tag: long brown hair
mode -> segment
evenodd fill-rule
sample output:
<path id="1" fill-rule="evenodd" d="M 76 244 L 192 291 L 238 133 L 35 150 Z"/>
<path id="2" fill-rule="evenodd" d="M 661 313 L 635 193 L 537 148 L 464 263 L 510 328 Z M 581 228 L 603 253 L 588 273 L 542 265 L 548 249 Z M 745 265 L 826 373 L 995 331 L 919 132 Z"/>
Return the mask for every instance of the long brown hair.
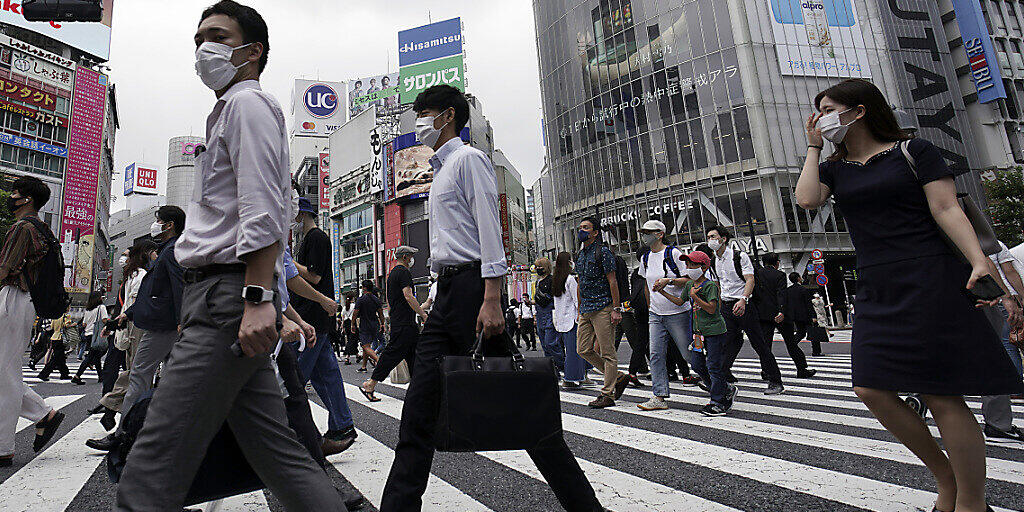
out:
<path id="1" fill-rule="evenodd" d="M 123 271 L 122 283 L 126 283 L 129 278 L 140 268 L 145 268 L 150 262 L 150 253 L 158 248 L 155 242 L 147 238 L 138 241 L 129 249 L 128 260 Z"/>
<path id="2" fill-rule="evenodd" d="M 847 79 L 819 93 L 814 100 L 815 107 L 820 111 L 822 98 L 827 97 L 836 102 L 851 108 L 865 106 L 865 115 L 861 120 L 876 139 L 882 142 L 895 142 L 912 138 L 911 134 L 905 130 L 901 129 L 892 109 L 882 93 L 872 82 L 862 79 Z M 835 161 L 845 159 L 848 155 L 848 150 L 845 143 L 838 143 L 832 155 L 828 157 L 827 161 Z"/>
<path id="3" fill-rule="evenodd" d="M 552 287 L 552 292 L 555 297 L 559 297 L 564 294 L 566 286 L 566 282 L 570 273 L 570 269 L 571 255 L 567 252 L 561 252 L 557 257 L 555 267 L 553 274 Z"/>

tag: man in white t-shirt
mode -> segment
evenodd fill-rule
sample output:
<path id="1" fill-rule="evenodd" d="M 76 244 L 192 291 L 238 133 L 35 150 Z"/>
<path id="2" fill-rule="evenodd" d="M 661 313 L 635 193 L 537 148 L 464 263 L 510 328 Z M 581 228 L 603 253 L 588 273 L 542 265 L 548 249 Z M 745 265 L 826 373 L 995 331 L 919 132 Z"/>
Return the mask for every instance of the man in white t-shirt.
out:
<path id="1" fill-rule="evenodd" d="M 521 340 L 523 340 L 527 350 L 537 350 L 536 330 L 534 310 L 534 306 L 531 301 L 528 293 L 522 294 L 522 301 L 518 310 L 518 318 L 520 327 L 519 334 Z"/>
<path id="2" fill-rule="evenodd" d="M 754 288 L 754 268 L 749 256 L 742 252 L 735 253 L 731 245 L 733 235 L 723 226 L 715 226 L 708 231 L 707 238 L 708 245 L 715 253 L 715 269 L 720 281 L 722 305 L 722 313 L 728 329 L 728 338 L 724 363 L 727 380 L 731 383 L 737 381 L 731 372 L 732 365 L 742 347 L 744 332 L 750 341 L 751 345 L 759 357 L 763 374 L 767 376 L 768 386 L 764 394 L 771 395 L 783 393 L 781 373 L 769 343 L 762 334 L 756 311 L 749 304 Z"/>
<path id="3" fill-rule="evenodd" d="M 1020 349 L 1009 341 L 1011 331 L 1020 331 L 1022 324 L 1020 305 L 1020 296 L 1024 293 L 1024 284 L 1015 266 L 1016 260 L 1004 244 L 1000 242 L 1001 251 L 989 256 L 999 271 L 1003 284 L 1009 295 L 1003 297 L 1000 304 L 993 308 L 986 308 L 986 313 L 999 335 L 1018 373 L 1022 373 L 1022 362 Z M 1024 431 L 1013 425 L 1013 416 L 1011 408 L 1011 400 L 1010 395 L 982 396 L 982 409 L 984 420 L 984 433 L 987 440 L 994 443 L 1011 441 L 1024 442 Z"/>

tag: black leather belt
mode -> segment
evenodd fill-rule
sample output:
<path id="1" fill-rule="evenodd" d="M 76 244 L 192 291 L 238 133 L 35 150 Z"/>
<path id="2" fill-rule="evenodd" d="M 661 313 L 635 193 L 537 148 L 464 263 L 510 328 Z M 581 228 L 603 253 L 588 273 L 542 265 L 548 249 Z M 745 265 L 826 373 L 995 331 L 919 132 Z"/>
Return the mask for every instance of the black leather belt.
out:
<path id="1" fill-rule="evenodd" d="M 477 269 L 481 269 L 481 262 L 476 261 L 467 263 L 442 267 L 438 274 L 440 279 L 441 278 L 447 279 L 468 270 Z"/>
<path id="2" fill-rule="evenodd" d="M 183 270 L 183 278 L 186 283 L 193 284 L 218 275 L 229 274 L 244 274 L 246 270 L 246 265 L 242 263 L 236 264 L 214 264 L 196 268 L 188 268 Z"/>

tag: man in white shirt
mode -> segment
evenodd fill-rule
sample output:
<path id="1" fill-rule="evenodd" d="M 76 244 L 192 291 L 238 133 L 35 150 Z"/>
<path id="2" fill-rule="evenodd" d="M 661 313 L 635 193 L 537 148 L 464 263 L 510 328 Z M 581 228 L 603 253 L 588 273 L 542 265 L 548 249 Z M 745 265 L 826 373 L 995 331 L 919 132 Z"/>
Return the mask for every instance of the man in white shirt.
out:
<path id="1" fill-rule="evenodd" d="M 534 306 L 531 301 L 528 293 L 523 293 L 518 312 L 518 318 L 520 326 L 519 333 L 520 338 L 526 346 L 526 350 L 537 350 L 536 333 L 536 328 L 534 312 Z"/>
<path id="2" fill-rule="evenodd" d="M 434 172 L 430 201 L 431 269 L 439 274 L 437 297 L 418 342 L 412 379 L 406 393 L 395 459 L 385 486 L 380 507 L 381 512 L 403 512 L 420 510 L 430 471 L 435 448 L 435 427 L 439 412 L 441 393 L 441 376 L 437 358 L 447 355 L 468 355 L 479 331 L 487 338 L 499 335 L 505 327 L 500 304 L 502 281 L 507 271 L 498 212 L 498 192 L 495 172 L 486 154 L 464 143 L 458 136 L 469 121 L 469 106 L 464 94 L 451 86 L 439 85 L 428 88 L 418 96 L 413 106 L 417 116 L 416 139 L 436 152 L 430 161 Z M 563 440 L 557 447 L 528 451 L 563 506 L 577 510 L 603 511 L 582 470 Z"/>
<path id="3" fill-rule="evenodd" d="M 721 309 L 728 329 L 728 339 L 724 364 L 727 379 L 730 383 L 737 382 L 731 371 L 732 365 L 741 350 L 744 332 L 760 360 L 763 373 L 767 376 L 768 384 L 765 394 L 771 395 L 783 393 L 781 373 L 769 342 L 763 336 L 755 309 L 747 307 L 754 290 L 754 269 L 750 257 L 744 252 L 735 252 L 731 246 L 732 234 L 723 226 L 714 226 L 707 234 L 707 244 L 715 253 L 715 268 L 720 280 L 722 303 Z"/>
<path id="4" fill-rule="evenodd" d="M 227 422 L 250 465 L 287 511 L 346 511 L 346 507 L 325 472 L 314 461 L 289 426 L 281 393 L 268 354 L 275 346 L 282 323 L 275 273 L 284 274 L 281 252 L 286 243 L 290 212 L 288 140 L 284 116 L 276 99 L 261 90 L 258 80 L 266 64 L 269 44 L 266 22 L 254 9 L 225 0 L 203 11 L 196 35 L 196 71 L 218 99 L 207 121 L 206 151 L 197 159 L 195 191 L 188 208 L 189 222 L 175 246 L 175 256 L 185 270 L 180 337 L 173 349 L 118 484 L 116 511 L 181 510 L 197 470 L 214 436 Z"/>
<path id="5" fill-rule="evenodd" d="M 1010 293 L 1001 299 L 1000 304 L 992 308 L 986 308 L 986 314 L 993 325 L 1018 373 L 1022 373 L 1022 362 L 1020 348 L 1009 341 L 1011 331 L 1020 331 L 1022 324 L 1020 305 L 1020 299 L 1024 291 L 1024 284 L 1015 267 L 1016 260 L 1004 244 L 1000 242 L 1001 251 L 989 256 L 999 272 L 1004 288 Z M 1024 442 L 1024 431 L 1013 425 L 1013 416 L 1010 395 L 982 396 L 982 407 L 985 437 L 989 442 L 998 443 L 1010 441 Z"/>

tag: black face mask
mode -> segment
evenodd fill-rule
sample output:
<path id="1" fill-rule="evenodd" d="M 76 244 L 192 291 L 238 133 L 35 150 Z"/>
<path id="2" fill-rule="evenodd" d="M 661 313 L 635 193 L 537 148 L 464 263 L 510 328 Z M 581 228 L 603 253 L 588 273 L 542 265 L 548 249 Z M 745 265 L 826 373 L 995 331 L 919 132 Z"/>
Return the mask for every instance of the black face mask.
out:
<path id="1" fill-rule="evenodd" d="M 546 270 L 541 268 L 537 270 L 537 274 L 540 276 L 543 276 L 547 274 Z"/>
<path id="2" fill-rule="evenodd" d="M 17 202 L 25 198 L 7 197 L 7 208 L 12 214 L 20 208 L 20 207 L 25 205 L 25 203 L 21 204 L 17 204 Z"/>

